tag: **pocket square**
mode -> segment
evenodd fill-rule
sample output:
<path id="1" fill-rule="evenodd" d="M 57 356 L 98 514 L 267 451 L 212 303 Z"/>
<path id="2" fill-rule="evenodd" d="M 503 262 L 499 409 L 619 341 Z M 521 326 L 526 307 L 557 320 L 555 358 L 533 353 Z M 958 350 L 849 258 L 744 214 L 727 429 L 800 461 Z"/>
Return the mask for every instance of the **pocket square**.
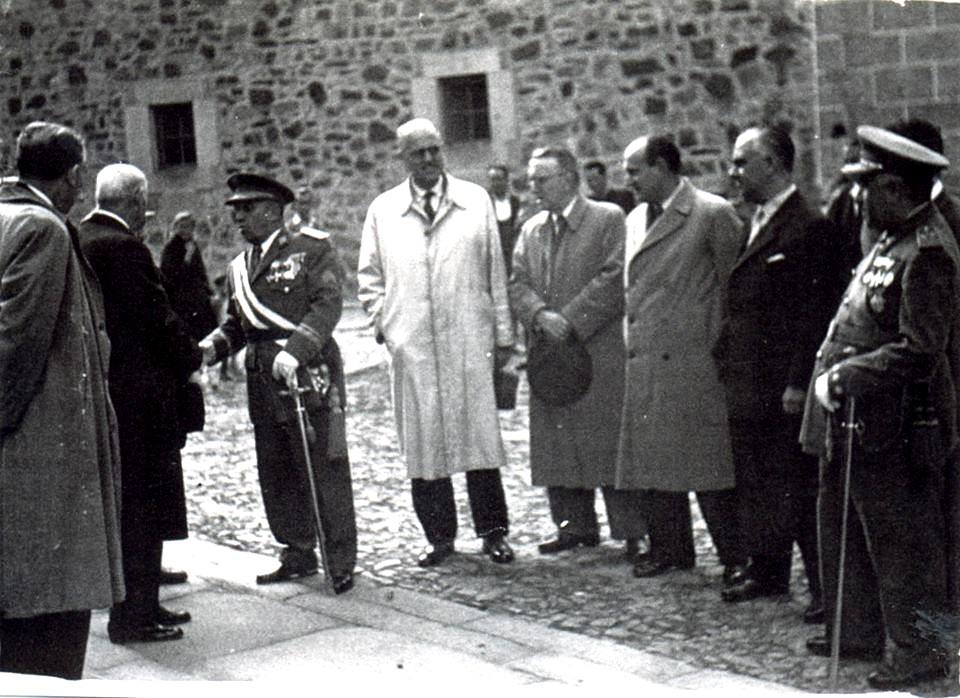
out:
<path id="1" fill-rule="evenodd" d="M 765 260 L 767 264 L 770 264 L 786 260 L 786 256 L 782 253 L 778 253 L 769 257 Z"/>

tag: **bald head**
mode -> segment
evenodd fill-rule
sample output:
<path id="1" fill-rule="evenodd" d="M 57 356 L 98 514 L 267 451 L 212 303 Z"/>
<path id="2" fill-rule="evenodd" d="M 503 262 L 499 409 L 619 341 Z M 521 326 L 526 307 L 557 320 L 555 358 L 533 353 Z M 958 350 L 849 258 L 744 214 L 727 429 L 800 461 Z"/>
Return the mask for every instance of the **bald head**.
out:
<path id="1" fill-rule="evenodd" d="M 133 165 L 120 163 L 106 166 L 97 175 L 95 189 L 95 199 L 98 207 L 120 216 L 135 233 L 142 230 L 145 220 L 147 197 L 147 180 L 142 171 Z"/>

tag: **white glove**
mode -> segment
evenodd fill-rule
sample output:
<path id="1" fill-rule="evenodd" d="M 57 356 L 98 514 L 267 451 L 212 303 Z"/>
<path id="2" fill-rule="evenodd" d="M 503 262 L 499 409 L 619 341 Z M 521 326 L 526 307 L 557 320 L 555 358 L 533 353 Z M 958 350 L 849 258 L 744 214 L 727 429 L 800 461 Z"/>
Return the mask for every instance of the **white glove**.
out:
<path id="1" fill-rule="evenodd" d="M 290 390 L 296 389 L 296 373 L 299 366 L 299 361 L 292 355 L 284 350 L 281 350 L 276 356 L 272 368 L 272 374 L 275 379 L 284 381 Z"/>
<path id="2" fill-rule="evenodd" d="M 839 401 L 831 395 L 829 376 L 829 372 L 825 372 L 818 376 L 814 384 L 815 394 L 818 401 L 824 408 L 830 412 L 835 411 L 840 405 Z"/>

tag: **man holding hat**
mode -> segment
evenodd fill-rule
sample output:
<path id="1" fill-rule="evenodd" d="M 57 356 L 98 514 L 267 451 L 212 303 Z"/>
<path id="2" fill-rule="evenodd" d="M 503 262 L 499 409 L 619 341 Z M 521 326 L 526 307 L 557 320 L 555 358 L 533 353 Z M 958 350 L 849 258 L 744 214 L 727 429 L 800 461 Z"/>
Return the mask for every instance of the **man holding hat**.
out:
<path id="1" fill-rule="evenodd" d="M 949 162 L 940 154 L 892 131 L 863 125 L 856 131 L 863 147 L 860 162 L 846 166 L 845 174 L 856 177 L 865 191 L 865 220 L 879 238 L 856 270 L 818 354 L 801 436 L 805 449 L 820 456 L 819 520 L 823 579 L 828 632 L 835 614 L 841 538 L 846 537 L 839 656 L 878 659 L 889 649 L 881 666 L 867 680 L 876 689 L 897 689 L 943 675 L 957 650 L 942 632 L 948 601 L 943 481 L 947 456 L 959 443 L 957 406 L 960 358 L 956 329 L 960 326 L 960 254 L 951 231 L 930 200 L 932 183 Z M 833 634 L 810 639 L 806 646 L 814 654 L 829 656 Z M 850 497 L 847 531 L 840 530 L 846 497 Z"/>
<path id="2" fill-rule="evenodd" d="M 283 224 L 283 209 L 295 199 L 290 189 L 269 177 L 243 173 L 231 175 L 227 183 L 233 193 L 226 202 L 231 208 L 233 219 L 250 248 L 231 262 L 228 277 L 230 304 L 225 321 L 200 343 L 209 365 L 247 346 L 246 361 L 249 413 L 254 426 L 259 477 L 267 518 L 276 540 L 285 545 L 277 571 L 256 577 L 259 585 L 316 574 L 317 568 L 315 524 L 302 441 L 292 391 L 312 385 L 316 389 L 302 394 L 307 410 L 307 433 L 316 436 L 309 446 L 325 543 L 324 555 L 336 594 L 352 589 L 356 553 L 356 530 L 349 460 L 334 416 L 342 411 L 344 395 L 343 367 L 339 348 L 332 335 L 342 310 L 342 271 L 327 234 L 307 227 L 292 235 Z"/>
<path id="3" fill-rule="evenodd" d="M 595 503 L 595 489 L 601 487 L 613 539 L 626 540 L 626 556 L 631 559 L 637 552 L 638 542 L 646 532 L 637 492 L 615 489 L 615 469 L 624 386 L 624 346 L 622 337 L 624 214 L 614 203 L 590 201 L 579 193 L 579 168 L 575 156 L 563 147 L 550 147 L 534 150 L 528 163 L 528 181 L 543 210 L 524 223 L 516 248 L 509 287 L 512 309 L 528 331 L 528 377 L 531 386 L 530 411 L 530 454 L 533 485 L 546 486 L 551 516 L 557 528 L 556 536 L 538 545 L 540 554 L 554 554 L 580 547 L 595 547 L 600 543 Z M 576 370 L 585 362 L 576 360 L 577 347 L 593 370 Z M 569 369 L 554 370 L 569 362 Z"/>

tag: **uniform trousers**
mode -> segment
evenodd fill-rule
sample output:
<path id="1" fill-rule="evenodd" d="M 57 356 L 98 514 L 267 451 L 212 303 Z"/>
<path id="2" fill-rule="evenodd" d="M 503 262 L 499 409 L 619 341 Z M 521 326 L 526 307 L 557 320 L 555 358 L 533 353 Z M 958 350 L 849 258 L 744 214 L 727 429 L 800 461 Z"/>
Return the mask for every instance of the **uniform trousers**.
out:
<path id="1" fill-rule="evenodd" d="M 88 610 L 45 614 L 22 618 L 0 618 L 0 671 L 51 676 L 65 679 L 78 680 L 82 678 L 92 613 Z"/>
<path id="2" fill-rule="evenodd" d="M 738 497 L 740 533 L 745 552 L 750 556 L 750 576 L 766 588 L 786 592 L 789 587 L 794 540 L 800 549 L 811 594 L 815 599 L 820 599 L 820 581 L 816 513 L 818 482 L 817 463 L 815 458 L 802 452 L 798 439 L 802 416 L 781 414 L 770 418 L 758 419 L 730 419 L 730 430 Z"/>
<path id="3" fill-rule="evenodd" d="M 869 453 L 855 444 L 851 472 L 840 644 L 842 648 L 883 648 L 886 636 L 894 643 L 893 661 L 929 660 L 931 652 L 943 652 L 936 633 L 923 632 L 931 627 L 924 614 L 942 618 L 947 609 L 947 577 L 942 503 L 943 463 L 929 463 L 922 466 L 912 464 L 902 440 L 887 450 Z M 830 458 L 821 460 L 818 516 L 824 601 L 828 630 L 832 627 L 836 598 L 843 501 L 844 475 L 842 461 L 844 447 L 840 444 Z M 955 657 L 955 647 L 946 652 Z"/>
<path id="4" fill-rule="evenodd" d="M 595 505 L 595 489 L 548 486 L 547 493 L 552 520 L 560 531 L 562 536 L 591 537 L 598 535 L 599 527 Z M 638 539 L 646 535 L 647 531 L 646 522 L 641 512 L 641 494 L 635 490 L 618 490 L 611 486 L 603 486 L 601 489 L 606 509 L 611 538 L 615 540 Z"/>
<path id="5" fill-rule="evenodd" d="M 414 508 L 429 543 L 433 545 L 453 543 L 457 532 L 457 515 L 451 477 L 430 480 L 419 478 L 412 478 L 412 496 Z M 478 537 L 485 537 L 491 534 L 507 535 L 509 526 L 507 507 L 499 467 L 466 471 L 467 490 L 475 532 Z"/>
<path id="6" fill-rule="evenodd" d="M 688 492 L 676 492 L 657 490 L 642 490 L 643 509 L 647 514 L 651 557 L 655 562 L 672 565 L 681 568 L 692 568 L 695 563 L 695 554 L 689 496 Z M 697 501 L 722 565 L 742 565 L 747 562 L 739 536 L 736 493 L 734 489 L 697 491 Z"/>
<path id="7" fill-rule="evenodd" d="M 254 423 L 254 429 L 259 479 L 267 519 L 272 533 L 280 544 L 311 551 L 316 544 L 315 522 L 301 437 L 298 424 L 291 421 L 286 423 L 268 422 Z M 317 436 L 310 449 L 321 521 L 326 544 L 324 553 L 332 575 L 341 576 L 352 573 L 356 563 L 357 535 L 349 458 L 328 459 L 326 455 L 327 441 L 327 420 L 324 412 L 309 415 Z"/>

